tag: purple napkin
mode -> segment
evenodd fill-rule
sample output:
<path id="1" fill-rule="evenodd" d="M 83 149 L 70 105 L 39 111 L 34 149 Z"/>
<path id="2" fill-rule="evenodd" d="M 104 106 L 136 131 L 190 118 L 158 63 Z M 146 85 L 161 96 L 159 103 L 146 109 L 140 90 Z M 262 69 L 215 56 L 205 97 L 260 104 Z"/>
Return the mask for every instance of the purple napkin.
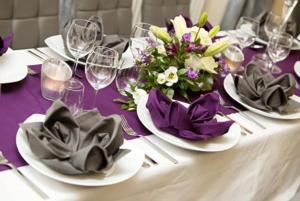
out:
<path id="1" fill-rule="evenodd" d="M 149 97 L 146 106 L 149 111 L 154 124 L 158 128 L 175 136 L 186 139 L 195 141 L 198 140 L 207 140 L 207 139 L 225 134 L 233 123 L 232 121 L 219 122 L 214 118 L 218 110 L 219 106 L 219 98 L 218 94 L 214 93 L 209 93 L 202 96 L 196 100 L 187 108 L 182 105 L 178 102 L 170 100 L 165 94 L 160 91 L 156 89 L 152 89 L 149 94 Z"/>
<path id="2" fill-rule="evenodd" d="M 11 34 L 5 38 L 1 38 L 0 36 L 0 56 L 2 56 L 8 49 L 8 48 L 12 42 L 13 38 L 12 34 Z"/>

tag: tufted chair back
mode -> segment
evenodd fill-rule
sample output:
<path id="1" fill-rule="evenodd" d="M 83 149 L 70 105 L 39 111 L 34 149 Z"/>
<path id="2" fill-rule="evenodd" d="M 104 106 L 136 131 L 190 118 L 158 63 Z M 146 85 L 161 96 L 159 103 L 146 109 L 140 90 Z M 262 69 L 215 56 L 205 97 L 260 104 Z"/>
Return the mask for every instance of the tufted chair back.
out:
<path id="1" fill-rule="evenodd" d="M 14 39 L 13 38 L 12 49 L 29 48 L 43 46 L 44 44 L 44 39 L 52 35 L 58 34 L 58 29 L 59 27 L 58 22 L 59 0 L 0 0 L 0 35 L 5 36 L 10 33 L 13 33 Z"/>
<path id="2" fill-rule="evenodd" d="M 159 26 L 165 26 L 165 22 L 171 18 L 172 18 L 179 14 L 182 14 L 186 16 L 189 16 L 189 10 L 190 0 L 143 0 L 142 11 L 142 21 L 145 22 Z"/>
<path id="3" fill-rule="evenodd" d="M 131 10 L 132 0 L 77 0 L 76 5 L 76 18 L 84 18 L 86 19 L 93 15 L 99 16 L 103 18 L 104 32 L 106 34 L 117 34 L 123 36 L 129 36 L 131 30 L 132 12 Z"/>

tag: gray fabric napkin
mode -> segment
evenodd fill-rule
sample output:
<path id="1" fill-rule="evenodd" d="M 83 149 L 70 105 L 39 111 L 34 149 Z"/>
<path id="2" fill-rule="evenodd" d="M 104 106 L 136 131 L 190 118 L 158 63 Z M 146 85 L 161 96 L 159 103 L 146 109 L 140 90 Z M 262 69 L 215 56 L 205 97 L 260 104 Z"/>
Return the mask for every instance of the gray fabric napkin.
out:
<path id="1" fill-rule="evenodd" d="M 121 57 L 123 52 L 125 52 L 128 47 L 129 43 L 129 39 L 127 38 L 123 38 L 117 35 L 104 35 L 104 29 L 103 25 L 102 18 L 95 16 L 91 16 L 88 20 L 92 21 L 98 25 L 97 37 L 94 46 L 103 46 L 111 48 L 117 51 L 119 55 L 119 57 Z M 64 29 L 62 35 L 66 52 L 67 52 L 68 56 L 73 57 L 69 51 L 68 50 L 66 42 L 67 34 L 69 28 L 71 24 L 72 20 L 68 21 L 64 27 Z M 86 55 L 86 58 L 83 58 L 79 60 L 85 61 L 87 57 Z"/>
<path id="2" fill-rule="evenodd" d="M 293 95 L 296 89 L 296 82 L 294 77 L 290 74 L 283 74 L 276 78 L 269 73 L 264 74 L 261 72 L 259 67 L 252 63 L 251 63 L 246 66 L 245 71 L 243 77 L 238 76 L 234 76 L 234 80 L 237 92 L 242 100 L 247 104 L 255 108 L 266 111 L 276 111 L 280 113 L 289 113 L 300 107 L 300 103 L 294 101 L 289 99 L 290 96 Z"/>
<path id="3" fill-rule="evenodd" d="M 33 153 L 44 163 L 53 169 L 61 173 L 69 175 L 83 174 L 93 172 L 99 172 L 103 170 L 108 169 L 113 165 L 113 155 L 117 153 L 120 147 L 123 143 L 123 139 L 122 130 L 120 126 L 120 117 L 116 115 L 112 115 L 108 117 L 102 117 L 96 109 L 84 112 L 77 117 L 73 117 L 67 107 L 60 101 L 56 101 L 47 111 L 45 122 L 24 123 L 21 126 L 27 137 L 29 145 Z"/>

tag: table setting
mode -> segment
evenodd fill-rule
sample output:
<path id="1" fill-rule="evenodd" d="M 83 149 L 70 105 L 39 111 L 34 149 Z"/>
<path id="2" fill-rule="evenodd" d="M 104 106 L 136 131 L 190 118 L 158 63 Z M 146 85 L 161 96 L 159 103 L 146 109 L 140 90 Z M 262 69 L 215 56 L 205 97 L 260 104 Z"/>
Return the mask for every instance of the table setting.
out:
<path id="1" fill-rule="evenodd" d="M 234 196 L 239 200 L 287 200 L 293 196 L 300 184 L 299 172 L 296 167 L 300 162 L 298 155 L 300 139 L 298 134 L 300 114 L 299 65 L 299 53 L 291 36 L 287 43 L 279 37 L 288 35 L 281 28 L 271 31 L 266 48 L 250 48 L 255 43 L 261 43 L 257 40 L 261 27 L 256 19 L 242 17 L 234 32 L 222 32 L 219 26 L 212 26 L 208 21 L 208 14 L 204 12 L 195 25 L 188 17 L 177 15 L 163 27 L 142 23 L 136 24 L 129 39 L 106 34 L 101 18 L 92 16 L 88 20 L 76 19 L 69 22 L 61 35 L 51 36 L 44 40 L 48 47 L 18 51 L 29 60 L 16 59 L 17 50 L 7 50 L 13 36 L 1 40 L 0 47 L 0 84 L 1 88 L 0 105 L 1 124 L 0 147 L 1 155 L 17 168 L 24 181 L 16 180 L 9 170 L 12 166 L 0 165 L 0 181 L 9 180 L 6 186 L 21 186 L 25 185 L 33 200 L 97 200 L 101 195 L 103 200 L 139 200 L 147 197 L 152 200 L 198 200 L 210 200 L 219 199 L 228 200 Z M 11 190 L 5 187 L 4 182 L 0 182 L 8 197 L 12 198 Z M 260 56 L 265 53 L 269 59 L 265 60 Z M 225 187 L 224 194 L 216 193 Z M 245 198 L 246 191 L 250 195 Z M 255 188 L 260 185 L 261 190 Z"/>

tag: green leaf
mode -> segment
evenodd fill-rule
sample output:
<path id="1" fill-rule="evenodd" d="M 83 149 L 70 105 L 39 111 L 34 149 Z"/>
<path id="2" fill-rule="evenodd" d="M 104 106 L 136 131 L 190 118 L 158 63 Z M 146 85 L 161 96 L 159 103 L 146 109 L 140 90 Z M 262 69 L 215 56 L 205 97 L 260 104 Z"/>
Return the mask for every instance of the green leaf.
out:
<path id="1" fill-rule="evenodd" d="M 182 75 L 186 74 L 188 70 L 189 69 L 183 68 L 179 70 L 178 69 L 178 74 L 179 76 Z"/>
<path id="2" fill-rule="evenodd" d="M 174 89 L 170 88 L 168 88 L 166 92 L 166 94 L 171 100 L 173 98 L 174 94 Z"/>

